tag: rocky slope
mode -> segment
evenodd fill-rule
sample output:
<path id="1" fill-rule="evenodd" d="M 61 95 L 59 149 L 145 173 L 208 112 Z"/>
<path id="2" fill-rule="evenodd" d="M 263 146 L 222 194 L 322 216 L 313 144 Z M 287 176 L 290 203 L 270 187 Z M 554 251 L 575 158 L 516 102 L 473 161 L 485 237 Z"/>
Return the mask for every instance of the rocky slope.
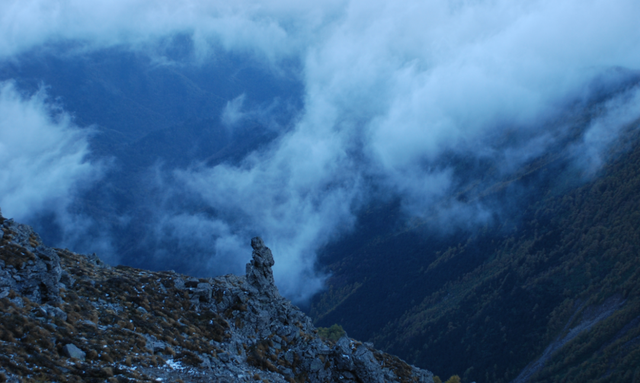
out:
<path id="1" fill-rule="evenodd" d="M 258 237 L 252 240 L 253 258 L 247 266 L 247 276 L 228 275 L 216 278 L 198 279 L 171 272 L 154 272 L 120 266 L 112 267 L 104 263 L 95 255 L 88 256 L 46 246 L 30 227 L 2 217 L 0 212 L 0 348 L 0 381 L 17 382 L 53 381 L 58 382 L 118 382 L 137 381 L 196 382 L 433 382 L 432 373 L 409 365 L 398 358 L 374 349 L 371 344 L 358 342 L 345 336 L 335 343 L 320 338 L 308 317 L 280 295 L 274 283 L 271 268 L 274 262 L 271 252 Z"/>

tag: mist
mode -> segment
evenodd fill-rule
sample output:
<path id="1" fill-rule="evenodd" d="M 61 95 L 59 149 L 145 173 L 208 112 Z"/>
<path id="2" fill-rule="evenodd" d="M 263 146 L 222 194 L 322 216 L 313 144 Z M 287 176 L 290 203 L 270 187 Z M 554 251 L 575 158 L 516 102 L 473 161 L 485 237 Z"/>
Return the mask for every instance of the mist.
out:
<path id="1" fill-rule="evenodd" d="M 326 276 L 316 270 L 317 251 L 351 230 L 361 210 L 381 195 L 400 199 L 405 218 L 430 219 L 434 227 L 468 229 L 491 223 L 498 205 L 480 200 L 481 186 L 463 200 L 451 198 L 475 183 L 487 186 L 512 176 L 530 161 L 560 149 L 586 179 L 597 174 L 620 135 L 640 118 L 640 31 L 637 27 L 640 5 L 634 1 L 507 1 L 401 2 L 327 1 L 310 6 L 286 1 L 225 3 L 192 1 L 104 1 L 89 6 L 80 1 L 4 3 L 0 8 L 0 56 L 9 61 L 20 53 L 67 40 L 81 42 L 75 54 L 117 45 L 152 55 L 162 38 L 180 33 L 189 36 L 195 47 L 193 61 L 196 65 L 224 54 L 242 54 L 276 74 L 285 75 L 291 62 L 296 63 L 304 92 L 301 109 L 283 126 L 273 128 L 279 136 L 237 161 L 197 162 L 182 168 L 159 167 L 148 171 L 162 173 L 152 207 L 154 218 L 148 227 L 150 246 L 155 246 L 157 263 L 168 257 L 166 240 L 197 258 L 200 273 L 243 272 L 249 253 L 249 237 L 260 234 L 275 255 L 274 275 L 282 293 L 301 303 L 320 290 Z M 61 190 L 48 184 L 38 190 L 52 190 L 33 200 L 41 201 L 66 196 L 92 179 L 84 158 L 87 148 L 76 135 L 75 170 Z M 239 93 L 220 111 L 220 124 L 230 131 L 253 115 L 267 121 L 270 109 L 250 110 L 245 94 Z M 77 131 L 48 123 L 49 130 Z M 43 108 L 27 111 L 42 116 Z M 11 203 L 1 200 L 3 211 Z M 182 203 L 172 203 L 179 194 Z"/>
<path id="2" fill-rule="evenodd" d="M 0 83 L 0 169 L 0 202 L 5 216 L 25 220 L 33 215 L 46 211 L 64 212 L 71 200 L 76 189 L 99 178 L 101 173 L 101 163 L 90 163 L 86 158 L 89 150 L 87 138 L 91 131 L 86 129 L 81 129 L 74 125 L 69 115 L 57 109 L 55 105 L 47 102 L 46 90 L 42 89 L 33 95 L 21 95 L 12 83 Z"/>

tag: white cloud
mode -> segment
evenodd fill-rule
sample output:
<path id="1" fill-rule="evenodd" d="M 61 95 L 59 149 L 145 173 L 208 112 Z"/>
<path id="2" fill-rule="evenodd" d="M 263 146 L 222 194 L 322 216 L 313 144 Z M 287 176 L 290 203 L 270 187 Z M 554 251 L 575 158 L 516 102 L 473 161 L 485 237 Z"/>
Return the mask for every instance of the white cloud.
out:
<path id="1" fill-rule="evenodd" d="M 545 1 L 521 3 L 506 1 L 450 3 L 436 2 L 378 2 L 350 1 L 342 18 L 323 31 L 323 39 L 312 41 L 303 53 L 306 91 L 305 110 L 298 125 L 267 152 L 248 158 L 239 168 L 226 165 L 180 173 L 188 188 L 201 194 L 209 205 L 228 215 L 242 214 L 271 242 L 285 262 L 277 275 L 290 283 L 289 293 L 300 285 L 300 276 L 312 272 L 316 249 L 353 223 L 355 211 L 367 199 L 364 177 L 402 197 L 406 212 L 417 215 L 431 214 L 437 222 L 455 222 L 462 226 L 491 219 L 488 209 L 476 203 L 466 204 L 449 199 L 456 184 L 452 169 L 443 160 L 443 154 L 453 152 L 469 157 L 512 161 L 499 167 L 513 170 L 554 144 L 560 128 L 552 123 L 571 104 L 583 99 L 588 86 L 602 70 L 613 65 L 640 68 L 640 31 L 637 27 L 640 5 L 630 1 L 607 2 Z M 505 134 L 523 138 L 498 148 L 491 146 Z"/>
<path id="2" fill-rule="evenodd" d="M 575 144 L 572 149 L 577 159 L 577 164 L 588 176 L 592 176 L 598 172 L 611 155 L 611 148 L 615 146 L 625 146 L 625 142 L 619 142 L 620 134 L 626 130 L 640 127 L 640 86 L 636 86 L 624 92 L 619 96 L 605 103 L 599 114 L 590 124 L 581 141 Z"/>
<path id="3" fill-rule="evenodd" d="M 352 206 L 357 199 L 359 175 L 350 170 L 350 161 L 346 155 L 334 152 L 341 149 L 342 144 L 334 142 L 332 137 L 319 133 L 313 137 L 294 133 L 283 138 L 279 145 L 264 153 L 255 153 L 244 161 L 240 168 L 225 165 L 177 172 L 178 183 L 199 194 L 208 205 L 216 209 L 218 216 L 227 221 L 236 235 L 247 238 L 260 234 L 276 256 L 275 274 L 278 284 L 282 292 L 293 299 L 304 300 L 317 291 L 324 277 L 314 272 L 316 250 L 336 235 L 336 230 L 349 225 L 353 221 Z"/>
<path id="4" fill-rule="evenodd" d="M 228 128 L 232 128 L 246 118 L 246 112 L 243 112 L 243 107 L 246 96 L 243 94 L 230 101 L 228 101 L 223 110 L 221 116 L 221 120 L 222 124 Z"/>
<path id="5" fill-rule="evenodd" d="M 343 1 L 327 1 L 319 5 L 307 5 L 292 1 L 282 0 L 263 2 L 247 1 L 173 0 L 100 0 L 88 2 L 80 0 L 7 0 L 0 3 L 0 57 L 11 57 L 47 43 L 79 41 L 89 45 L 83 48 L 96 48 L 113 45 L 127 45 L 139 48 L 159 38 L 178 33 L 192 34 L 200 59 L 207 59 L 212 47 L 221 46 L 225 49 L 252 54 L 270 64 L 292 55 L 311 39 L 316 38 L 314 32 L 333 20 L 340 11 Z"/>
<path id="6" fill-rule="evenodd" d="M 23 220 L 42 212 L 63 212 L 72 200 L 77 186 L 96 179 L 100 174 L 100 167 L 85 160 L 89 152 L 87 137 L 90 131 L 80 129 L 74 126 L 69 115 L 58 110 L 46 102 L 45 90 L 41 90 L 34 95 L 24 96 L 19 94 L 12 83 L 1 83 L 0 88 L 0 205 L 5 216 Z"/>

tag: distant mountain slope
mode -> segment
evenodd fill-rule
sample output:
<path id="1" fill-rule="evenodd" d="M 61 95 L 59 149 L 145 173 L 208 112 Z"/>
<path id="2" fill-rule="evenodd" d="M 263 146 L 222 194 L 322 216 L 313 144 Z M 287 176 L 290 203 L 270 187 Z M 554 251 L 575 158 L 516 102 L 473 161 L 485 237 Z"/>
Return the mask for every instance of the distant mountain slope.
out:
<path id="1" fill-rule="evenodd" d="M 192 48 L 188 40 L 174 42 L 175 48 L 188 51 L 179 54 L 172 51 L 149 54 L 133 51 L 123 47 L 115 47 L 92 51 L 73 44 L 54 46 L 25 53 L 14 59 L 0 61 L 0 81 L 14 80 L 21 91 L 34 92 L 44 85 L 49 96 L 75 117 L 76 123 L 81 126 L 97 125 L 98 130 L 116 134 L 118 143 L 130 143 L 153 131 L 182 123 L 188 120 L 219 119 L 222 110 L 228 101 L 245 94 L 248 101 L 255 104 L 270 104 L 275 97 L 287 98 L 289 103 L 297 100 L 301 93 L 301 86 L 297 79 L 275 75 L 254 65 L 248 60 L 230 55 L 221 55 L 204 63 L 198 63 L 190 56 Z M 102 144 L 103 138 L 94 140 L 92 149 L 99 154 L 113 154 Z"/>
<path id="2" fill-rule="evenodd" d="M 238 162 L 248 154 L 269 144 L 290 125 L 289 120 L 299 111 L 303 89 L 295 67 L 284 65 L 278 73 L 256 64 L 254 59 L 231 53 L 221 53 L 202 61 L 195 59 L 191 38 L 175 37 L 148 51 L 118 46 L 96 49 L 71 42 L 52 44 L 23 53 L 9 60 L 0 60 L 0 82 L 11 81 L 17 93 L 28 97 L 43 88 L 54 119 L 57 112 L 68 113 L 77 129 L 91 129 L 94 133 L 87 136 L 89 148 L 86 160 L 102 164 L 94 180 L 78 189 L 62 218 L 60 211 L 33 211 L 27 219 L 47 242 L 88 252 L 99 251 L 106 260 L 136 267 L 157 265 L 157 251 L 182 255 L 169 257 L 161 266 L 192 274 L 199 271 L 188 269 L 193 260 L 189 251 L 181 252 L 176 240 L 162 236 L 155 238 L 152 214 L 166 208 L 197 214 L 206 209 L 192 198 L 175 197 L 170 207 L 164 205 L 172 191 L 163 181 L 175 186 L 178 182 L 168 180 L 176 169 Z M 233 122 L 223 119 L 229 105 L 235 105 Z M 220 275 L 230 271 L 226 264 L 218 264 Z M 210 209 L 204 213 L 209 217 L 215 216 Z M 70 221 L 77 223 L 79 227 L 71 227 Z M 83 230 L 82 236 L 73 233 Z"/>
<path id="3" fill-rule="evenodd" d="M 428 364 L 439 375 L 461 374 L 463 381 L 532 382 L 634 381 L 640 378 L 640 256 L 640 141 L 635 137 L 627 137 L 630 148 L 604 168 L 601 177 L 579 187 L 567 187 L 566 172 L 559 172 L 552 161 L 526 175 L 544 181 L 526 197 L 527 205 L 519 219 L 505 220 L 472 236 L 461 232 L 445 236 L 429 235 L 417 228 L 366 239 L 365 233 L 340 256 L 340 245 L 332 246 L 325 259 L 332 274 L 329 290 L 315 300 L 311 310 L 319 325 L 341 324 L 353 335 L 374 341 L 378 347 L 398 354 L 417 365 Z M 394 207 L 389 204 L 370 214 L 393 222 Z M 364 229 L 376 234 L 375 218 Z"/>

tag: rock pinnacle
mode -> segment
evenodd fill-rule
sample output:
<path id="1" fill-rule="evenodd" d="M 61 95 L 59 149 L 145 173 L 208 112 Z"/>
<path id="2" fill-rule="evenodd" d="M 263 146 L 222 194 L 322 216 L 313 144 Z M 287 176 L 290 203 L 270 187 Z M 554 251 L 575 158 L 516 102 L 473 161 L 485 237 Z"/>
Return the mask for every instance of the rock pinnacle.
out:
<path id="1" fill-rule="evenodd" d="M 252 260 L 246 265 L 246 274 L 247 282 L 259 291 L 268 295 L 279 295 L 277 288 L 274 281 L 272 267 L 275 263 L 270 249 L 264 245 L 263 240 L 259 237 L 254 237 L 251 241 L 251 245 L 253 249 Z"/>

